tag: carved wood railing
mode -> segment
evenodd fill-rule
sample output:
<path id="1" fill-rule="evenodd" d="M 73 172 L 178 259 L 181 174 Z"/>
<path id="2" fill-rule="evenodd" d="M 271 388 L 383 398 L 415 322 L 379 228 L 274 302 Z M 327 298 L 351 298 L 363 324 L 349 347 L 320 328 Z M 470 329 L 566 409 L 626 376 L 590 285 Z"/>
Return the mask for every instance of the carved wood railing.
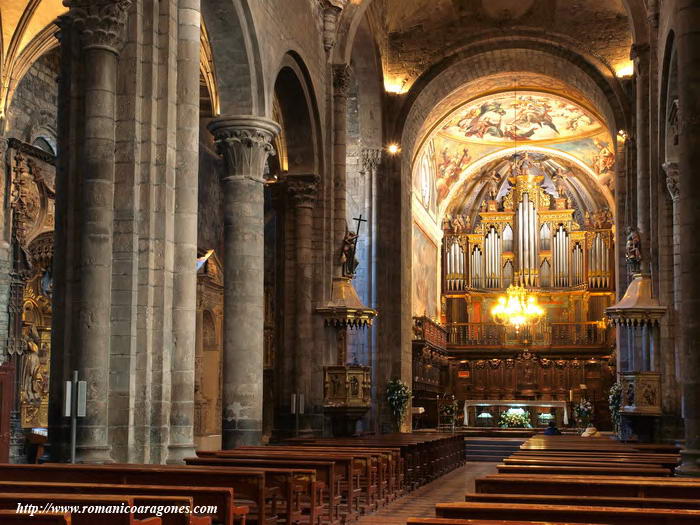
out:
<path id="1" fill-rule="evenodd" d="M 608 343 L 608 329 L 597 322 L 551 322 L 523 329 L 516 333 L 514 329 L 493 323 L 451 323 L 447 325 L 448 335 L 448 347 L 494 347 L 523 344 L 523 342 L 538 346 L 567 347 L 571 346 L 582 347 L 602 347 Z"/>

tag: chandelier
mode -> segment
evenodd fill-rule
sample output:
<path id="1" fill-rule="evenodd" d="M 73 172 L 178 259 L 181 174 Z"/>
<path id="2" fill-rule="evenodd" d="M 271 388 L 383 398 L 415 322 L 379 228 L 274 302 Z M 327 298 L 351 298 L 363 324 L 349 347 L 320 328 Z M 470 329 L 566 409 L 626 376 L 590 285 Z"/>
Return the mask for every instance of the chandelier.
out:
<path id="1" fill-rule="evenodd" d="M 533 326 L 539 323 L 545 315 L 544 309 L 537 304 L 536 296 L 531 294 L 528 296 L 527 291 L 524 287 L 515 285 L 510 285 L 506 291 L 506 296 L 499 296 L 497 304 L 491 309 L 491 314 L 495 322 L 500 325 L 506 325 L 515 328 L 516 332 L 523 326 Z"/>

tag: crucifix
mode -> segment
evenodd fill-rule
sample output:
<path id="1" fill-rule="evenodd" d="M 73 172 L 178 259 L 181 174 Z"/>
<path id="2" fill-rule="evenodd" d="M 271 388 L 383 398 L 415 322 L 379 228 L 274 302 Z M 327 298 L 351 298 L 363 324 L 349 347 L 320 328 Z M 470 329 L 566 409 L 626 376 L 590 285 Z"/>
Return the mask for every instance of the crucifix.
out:
<path id="1" fill-rule="evenodd" d="M 356 268 L 360 264 L 355 257 L 356 251 L 356 247 L 362 222 L 369 222 L 360 215 L 359 218 L 352 219 L 357 222 L 356 232 L 348 231 L 346 234 L 342 251 L 341 260 L 343 267 L 343 275 L 350 278 L 354 277 Z"/>

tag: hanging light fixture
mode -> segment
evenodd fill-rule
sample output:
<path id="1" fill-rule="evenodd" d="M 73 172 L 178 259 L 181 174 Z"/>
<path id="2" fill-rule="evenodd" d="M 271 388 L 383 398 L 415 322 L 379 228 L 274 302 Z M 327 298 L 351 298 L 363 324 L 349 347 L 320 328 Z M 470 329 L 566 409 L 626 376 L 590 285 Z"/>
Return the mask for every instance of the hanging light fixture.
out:
<path id="1" fill-rule="evenodd" d="M 491 314 L 495 322 L 500 325 L 505 325 L 515 328 L 516 332 L 526 326 L 533 326 L 537 324 L 544 318 L 545 312 L 543 308 L 538 305 L 536 296 L 532 294 L 528 294 L 524 287 L 517 285 L 510 285 L 506 291 L 506 295 L 499 297 L 497 303 L 491 310 Z"/>

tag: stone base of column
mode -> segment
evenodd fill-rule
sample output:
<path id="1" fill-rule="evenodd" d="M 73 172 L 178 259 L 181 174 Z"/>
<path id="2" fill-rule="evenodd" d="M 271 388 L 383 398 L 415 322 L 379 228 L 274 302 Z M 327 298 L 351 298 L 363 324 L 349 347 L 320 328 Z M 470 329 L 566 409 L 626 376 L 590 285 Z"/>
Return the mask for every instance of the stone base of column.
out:
<path id="1" fill-rule="evenodd" d="M 168 445 L 168 455 L 166 460 L 166 464 L 184 464 L 184 459 L 194 457 L 196 456 L 196 452 L 194 444 L 183 444 L 179 445 Z"/>
<path id="2" fill-rule="evenodd" d="M 222 430 L 222 450 L 230 450 L 240 446 L 254 445 L 261 445 L 262 441 L 262 421 L 246 420 L 234 421 L 228 422 L 224 422 L 224 427 Z M 229 428 L 225 428 L 228 424 Z"/>
<path id="3" fill-rule="evenodd" d="M 76 463 L 93 464 L 108 464 L 115 463 L 111 456 L 111 446 L 96 446 L 82 447 L 78 446 L 76 449 Z"/>
<path id="4" fill-rule="evenodd" d="M 680 452 L 682 461 L 680 466 L 676 468 L 675 472 L 677 476 L 692 477 L 700 477 L 700 450 L 694 449 L 685 449 Z"/>

